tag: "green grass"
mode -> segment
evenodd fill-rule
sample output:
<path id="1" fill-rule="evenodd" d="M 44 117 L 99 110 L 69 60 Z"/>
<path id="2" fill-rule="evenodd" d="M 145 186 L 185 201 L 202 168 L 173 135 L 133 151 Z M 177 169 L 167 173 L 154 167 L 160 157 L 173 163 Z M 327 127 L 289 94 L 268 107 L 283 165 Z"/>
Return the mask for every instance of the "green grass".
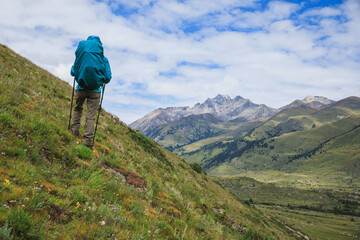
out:
<path id="1" fill-rule="evenodd" d="M 80 145 L 76 147 L 77 152 L 78 156 L 82 159 L 87 160 L 91 159 L 93 156 L 93 151 L 89 148 L 83 145 Z"/>
<path id="2" fill-rule="evenodd" d="M 241 203 L 205 175 L 197 173 L 186 162 L 164 149 L 154 142 L 129 128 L 115 117 L 104 111 L 100 118 L 94 154 L 81 146 L 81 138 L 74 137 L 67 130 L 68 117 L 71 95 L 71 86 L 16 54 L 4 46 L 0 45 L 0 128 L 0 228 L 4 236 L 11 227 L 11 235 L 16 239 L 179 239 L 246 239 L 251 235 L 253 239 L 267 238 L 291 239 L 293 235 L 287 231 L 285 227 L 267 219 L 261 212 Z M 146 181 L 147 185 L 143 190 L 126 185 L 116 173 L 115 169 L 124 169 L 138 176 Z M 226 214 L 219 214 L 214 210 L 220 203 L 226 210 Z M 234 226 L 240 226 L 249 230 L 240 233 Z"/>

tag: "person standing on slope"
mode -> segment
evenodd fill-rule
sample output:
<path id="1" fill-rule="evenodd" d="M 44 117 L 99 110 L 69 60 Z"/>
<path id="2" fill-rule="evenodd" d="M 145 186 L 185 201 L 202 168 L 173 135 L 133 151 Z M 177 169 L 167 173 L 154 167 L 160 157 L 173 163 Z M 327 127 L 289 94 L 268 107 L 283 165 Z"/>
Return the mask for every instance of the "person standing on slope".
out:
<path id="1" fill-rule="evenodd" d="M 99 103 L 101 95 L 101 88 L 111 80 L 111 71 L 109 61 L 104 55 L 102 43 L 98 36 L 89 36 L 86 41 L 81 41 L 78 46 L 75 53 L 76 58 L 74 64 L 71 69 L 71 75 L 74 76 L 77 83 L 75 98 L 75 105 L 71 127 L 72 135 L 79 136 L 80 122 L 82 115 L 84 101 L 87 100 L 87 111 L 85 127 L 83 144 L 91 149 L 93 148 L 94 132 L 94 125 L 96 112 L 99 107 Z"/>

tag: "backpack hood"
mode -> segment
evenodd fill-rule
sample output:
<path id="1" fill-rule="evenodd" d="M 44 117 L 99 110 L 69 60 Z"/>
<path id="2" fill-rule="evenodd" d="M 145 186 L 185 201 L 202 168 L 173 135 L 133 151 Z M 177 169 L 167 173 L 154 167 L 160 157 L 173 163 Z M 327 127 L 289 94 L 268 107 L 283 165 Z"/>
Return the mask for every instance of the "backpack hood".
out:
<path id="1" fill-rule="evenodd" d="M 102 43 L 99 37 L 97 36 L 92 36 L 92 35 L 88 37 L 87 40 L 95 40 L 98 41 L 102 46 Z"/>

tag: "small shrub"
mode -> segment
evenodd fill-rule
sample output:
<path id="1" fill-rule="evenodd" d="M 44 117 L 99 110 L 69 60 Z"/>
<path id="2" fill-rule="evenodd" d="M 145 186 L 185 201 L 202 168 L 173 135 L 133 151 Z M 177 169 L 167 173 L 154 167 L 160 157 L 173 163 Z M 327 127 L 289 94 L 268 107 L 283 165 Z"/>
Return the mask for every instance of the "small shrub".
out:
<path id="1" fill-rule="evenodd" d="M 67 99 L 67 98 L 62 91 L 58 91 L 56 94 L 59 99 Z"/>
<path id="2" fill-rule="evenodd" d="M 42 86 L 45 88 L 49 89 L 51 87 L 46 83 L 42 83 Z"/>
<path id="3" fill-rule="evenodd" d="M 202 167 L 197 163 L 191 163 L 190 165 L 192 169 L 198 173 L 202 173 Z"/>
<path id="4" fill-rule="evenodd" d="M 72 139 L 72 137 L 66 132 L 62 130 L 61 132 L 60 130 L 60 135 L 63 137 L 63 141 L 66 143 L 70 143 Z"/>
<path id="5" fill-rule="evenodd" d="M 133 216 L 137 216 L 138 217 L 143 215 L 145 210 L 145 208 L 141 202 L 137 202 L 131 206 L 131 212 Z"/>
<path id="6" fill-rule="evenodd" d="M 73 187 L 70 192 L 70 195 L 74 203 L 78 203 L 77 202 L 81 203 L 85 203 L 89 201 L 89 198 L 85 195 L 83 194 L 84 190 L 83 188 L 79 187 Z"/>
<path id="7" fill-rule="evenodd" d="M 13 240 L 14 237 L 11 234 L 12 228 L 7 226 L 9 225 L 7 223 L 2 227 L 0 227 L 0 240 Z"/>
<path id="8" fill-rule="evenodd" d="M 54 130 L 55 126 L 53 124 L 45 122 L 46 121 L 35 121 L 31 123 L 31 126 L 32 130 L 36 132 L 40 135 L 47 136 L 45 135 L 50 135 L 54 133 Z"/>
<path id="9" fill-rule="evenodd" d="M 32 163 L 34 164 L 38 164 L 40 162 L 41 158 L 41 157 L 36 149 L 32 148 L 30 148 L 29 156 Z"/>
<path id="10" fill-rule="evenodd" d="M 26 94 L 30 95 L 30 90 L 27 88 L 23 86 L 22 88 L 21 86 L 21 91 Z"/>
<path id="11" fill-rule="evenodd" d="M 87 184 L 91 190 L 96 191 L 100 191 L 104 189 L 105 188 L 105 184 L 106 182 L 104 178 L 103 177 L 103 169 L 100 169 L 92 173 L 87 181 Z"/>
<path id="12" fill-rule="evenodd" d="M 44 209 L 48 196 L 47 194 L 40 190 L 37 190 L 34 196 L 29 202 L 30 207 L 34 210 L 39 210 Z"/>
<path id="13" fill-rule="evenodd" d="M 71 167 L 75 165 L 76 163 L 75 159 L 77 152 L 76 153 L 75 149 L 63 148 L 62 151 L 63 152 L 62 157 L 64 163 L 67 167 Z"/>
<path id="14" fill-rule="evenodd" d="M 13 208 L 9 213 L 7 217 L 8 221 L 16 235 L 22 238 L 28 238 L 31 234 L 32 229 L 33 227 L 32 222 L 29 216 L 23 209 L 17 208 Z"/>
<path id="15" fill-rule="evenodd" d="M 92 158 L 93 156 L 93 151 L 87 147 L 83 145 L 81 145 L 77 147 L 77 151 L 78 155 L 81 159 L 88 160 Z"/>
<path id="16" fill-rule="evenodd" d="M 16 146 L 14 147 L 7 147 L 5 150 L 6 155 L 8 156 L 12 156 L 21 158 L 25 158 L 25 154 L 24 149 Z"/>
<path id="17" fill-rule="evenodd" d="M 7 114 L 0 114 L 0 123 L 4 125 L 5 126 L 11 126 L 12 124 L 12 118 Z"/>

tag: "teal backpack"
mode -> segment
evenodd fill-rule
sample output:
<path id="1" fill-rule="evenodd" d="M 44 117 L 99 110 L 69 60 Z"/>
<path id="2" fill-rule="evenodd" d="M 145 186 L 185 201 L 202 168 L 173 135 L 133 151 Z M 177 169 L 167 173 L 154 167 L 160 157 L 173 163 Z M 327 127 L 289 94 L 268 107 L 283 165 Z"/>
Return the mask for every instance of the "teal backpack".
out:
<path id="1" fill-rule="evenodd" d="M 75 53 L 76 57 L 74 65 L 72 69 L 72 75 L 74 75 L 77 82 L 82 89 L 87 90 L 96 90 L 100 88 L 106 80 L 105 69 L 105 63 L 103 51 L 103 47 L 99 37 L 95 36 L 89 36 L 87 40 L 80 42 L 77 49 Z"/>

